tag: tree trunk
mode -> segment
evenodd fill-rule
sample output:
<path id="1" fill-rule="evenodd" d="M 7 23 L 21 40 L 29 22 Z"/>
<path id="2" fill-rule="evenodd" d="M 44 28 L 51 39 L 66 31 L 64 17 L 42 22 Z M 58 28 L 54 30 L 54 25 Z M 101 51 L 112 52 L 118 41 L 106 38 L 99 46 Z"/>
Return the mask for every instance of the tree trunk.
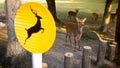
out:
<path id="1" fill-rule="evenodd" d="M 101 24 L 100 31 L 102 32 L 106 32 L 108 29 L 108 25 L 110 21 L 110 15 L 112 8 L 112 4 L 113 0 L 107 0 L 106 2 L 106 6 L 105 7 L 103 19 Z"/>
<path id="2" fill-rule="evenodd" d="M 120 0 L 118 0 L 118 4 L 117 17 L 116 29 L 115 40 L 116 41 L 118 45 L 117 48 L 116 58 L 119 64 L 120 64 Z"/>
<path id="3" fill-rule="evenodd" d="M 56 9 L 55 0 L 46 0 L 47 2 L 48 8 L 52 15 L 55 21 L 59 23 L 60 21 L 57 17 L 56 13 Z"/>
<path id="4" fill-rule="evenodd" d="M 2 66 L 4 67 L 9 66 L 11 68 L 30 68 L 31 62 L 28 62 L 30 63 L 29 66 L 25 64 L 28 64 L 27 62 L 31 55 L 22 48 L 17 39 L 15 35 L 14 28 L 14 24 L 15 14 L 17 10 L 20 6 L 21 4 L 20 0 L 5 0 L 5 8 L 6 14 L 7 26 L 8 40 L 8 44 L 6 54 L 6 60 L 4 62 L 6 63 Z"/>

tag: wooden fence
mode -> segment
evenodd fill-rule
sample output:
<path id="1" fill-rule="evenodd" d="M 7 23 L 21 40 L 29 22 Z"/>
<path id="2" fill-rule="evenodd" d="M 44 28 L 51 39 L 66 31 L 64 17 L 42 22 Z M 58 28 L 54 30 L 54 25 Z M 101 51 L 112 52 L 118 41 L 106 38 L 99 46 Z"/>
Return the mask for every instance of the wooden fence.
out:
<path id="1" fill-rule="evenodd" d="M 108 42 L 104 40 L 103 40 L 99 42 L 99 46 L 97 54 L 97 57 L 95 61 L 93 62 L 95 62 L 94 65 L 95 65 L 94 68 L 102 68 L 102 66 L 104 62 L 104 60 L 107 54 L 107 57 L 110 57 L 108 59 L 111 61 L 113 61 L 115 57 L 116 49 L 117 45 L 116 47 L 117 43 L 115 42 L 113 43 L 108 45 Z M 91 62 L 92 58 L 92 48 L 89 46 L 84 46 L 83 49 L 83 54 L 82 58 L 83 56 L 82 63 L 82 68 L 93 68 L 92 65 L 92 60 Z M 73 59 L 74 59 L 74 54 L 70 52 L 66 52 L 68 53 L 65 53 L 64 58 L 64 68 L 74 68 L 74 63 L 75 63 Z M 48 68 L 48 65 L 45 63 L 44 62 L 42 68 Z"/>

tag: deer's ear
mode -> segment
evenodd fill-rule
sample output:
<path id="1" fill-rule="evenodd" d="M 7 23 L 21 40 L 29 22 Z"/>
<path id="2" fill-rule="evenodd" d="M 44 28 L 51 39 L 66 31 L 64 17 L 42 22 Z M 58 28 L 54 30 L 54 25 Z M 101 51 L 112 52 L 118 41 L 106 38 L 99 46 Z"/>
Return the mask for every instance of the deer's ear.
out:
<path id="1" fill-rule="evenodd" d="M 85 18 L 81 21 L 84 23 L 85 22 L 87 18 Z"/>
<path id="2" fill-rule="evenodd" d="M 77 17 L 75 17 L 77 22 L 82 22 L 82 20 L 81 20 Z"/>
<path id="3" fill-rule="evenodd" d="M 75 17 L 78 23 L 79 20 L 78 17 Z"/>

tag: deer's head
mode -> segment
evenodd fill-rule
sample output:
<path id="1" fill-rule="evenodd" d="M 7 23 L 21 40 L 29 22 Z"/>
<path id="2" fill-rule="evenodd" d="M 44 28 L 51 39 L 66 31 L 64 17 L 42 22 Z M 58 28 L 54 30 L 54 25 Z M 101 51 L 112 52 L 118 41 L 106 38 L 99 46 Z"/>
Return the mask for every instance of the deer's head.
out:
<path id="1" fill-rule="evenodd" d="M 86 25 L 84 24 L 87 18 L 81 19 L 80 20 L 77 16 L 76 19 L 77 23 L 81 25 Z"/>
<path id="2" fill-rule="evenodd" d="M 37 10 L 36 12 L 32 10 L 34 9 L 31 8 L 31 5 L 30 8 L 31 12 L 35 15 L 37 19 L 42 19 L 42 17 L 37 14 Z"/>
<path id="3" fill-rule="evenodd" d="M 76 13 L 80 12 L 79 11 L 79 9 L 75 9 Z"/>

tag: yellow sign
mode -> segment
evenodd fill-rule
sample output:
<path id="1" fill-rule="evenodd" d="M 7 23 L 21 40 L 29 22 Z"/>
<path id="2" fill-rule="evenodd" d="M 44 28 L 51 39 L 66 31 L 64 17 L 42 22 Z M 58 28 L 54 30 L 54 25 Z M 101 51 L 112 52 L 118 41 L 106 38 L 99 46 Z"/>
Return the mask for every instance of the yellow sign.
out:
<path id="1" fill-rule="evenodd" d="M 15 28 L 15 32 L 18 39 L 18 40 L 23 47 L 30 52 L 35 53 L 43 53 L 49 50 L 52 46 L 54 42 L 56 34 L 56 29 L 54 21 L 51 14 L 50 13 L 47 9 L 38 3 L 34 2 L 30 2 L 23 4 L 18 10 L 16 14 L 14 26 Z"/>

